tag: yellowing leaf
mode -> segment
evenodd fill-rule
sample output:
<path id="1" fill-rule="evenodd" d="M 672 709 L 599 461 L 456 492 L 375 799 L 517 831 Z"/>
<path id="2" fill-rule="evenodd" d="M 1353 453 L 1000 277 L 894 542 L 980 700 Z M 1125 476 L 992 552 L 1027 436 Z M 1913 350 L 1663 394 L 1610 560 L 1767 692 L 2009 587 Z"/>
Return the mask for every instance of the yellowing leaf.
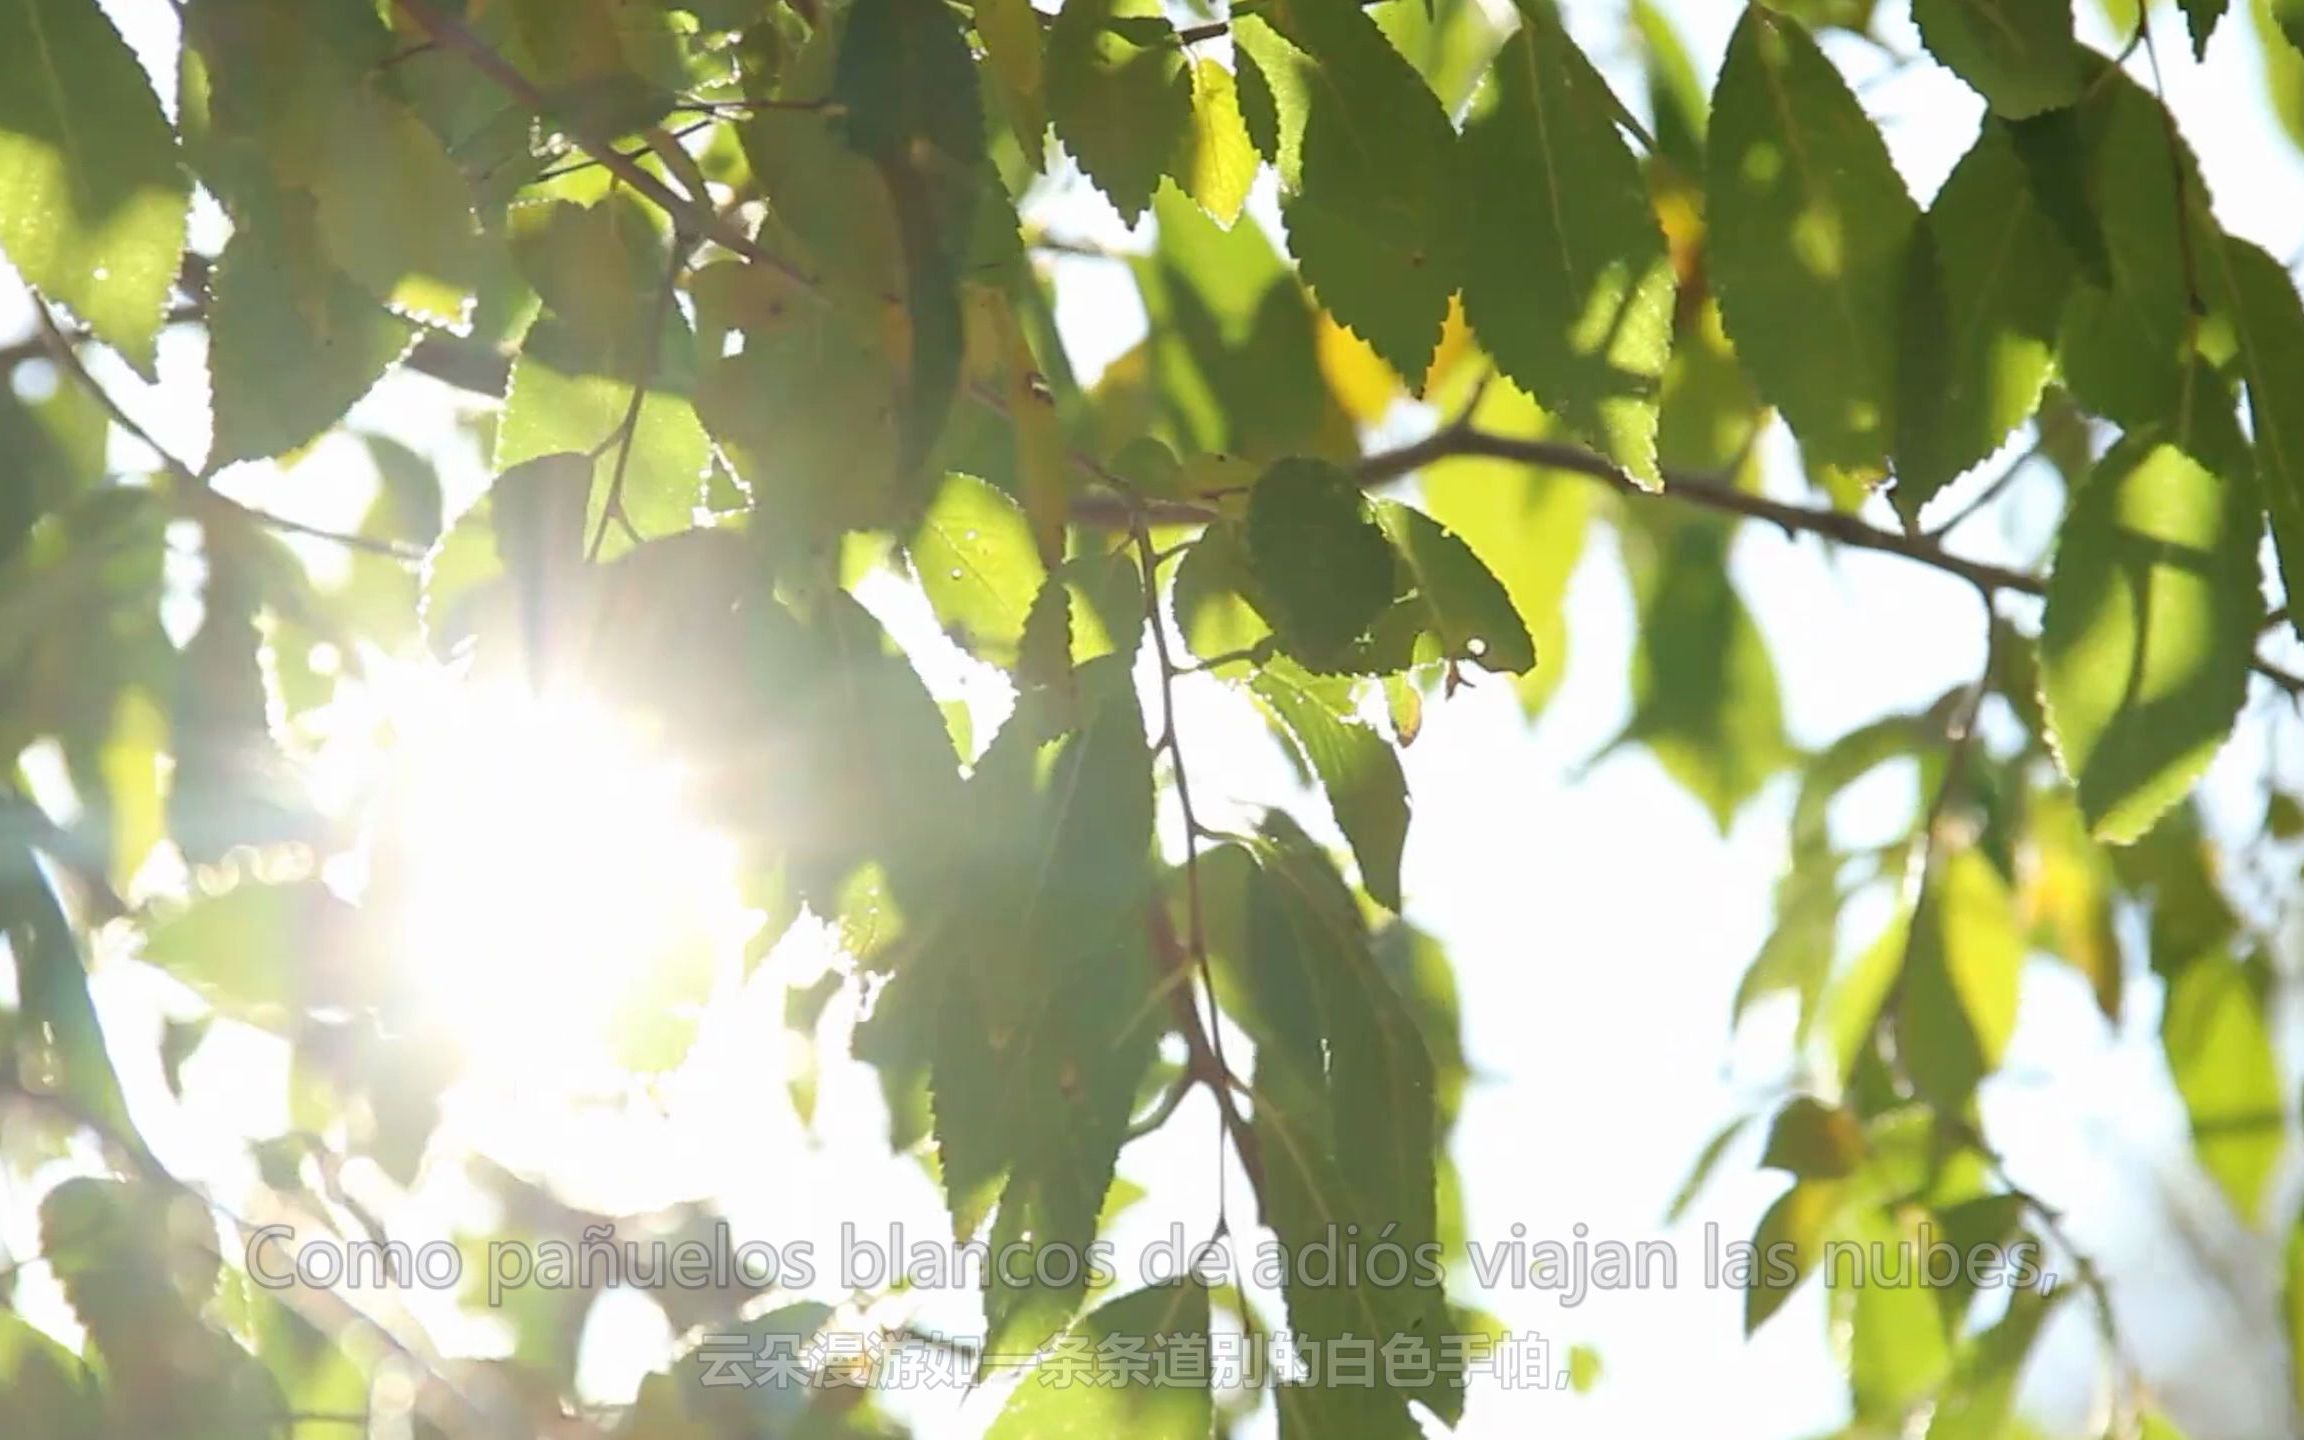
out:
<path id="1" fill-rule="evenodd" d="M 1338 403 L 1356 424 L 1369 425 L 1383 418 L 1402 387 L 1398 376 L 1365 341 L 1323 311 L 1317 318 L 1316 345 L 1320 369 Z"/>
<path id="2" fill-rule="evenodd" d="M 1258 171 L 1259 159 L 1241 114 L 1236 82 L 1231 72 L 1210 57 L 1195 60 L 1192 72 L 1192 119 L 1172 172 L 1188 194 L 1217 224 L 1229 228 L 1237 219 Z"/>

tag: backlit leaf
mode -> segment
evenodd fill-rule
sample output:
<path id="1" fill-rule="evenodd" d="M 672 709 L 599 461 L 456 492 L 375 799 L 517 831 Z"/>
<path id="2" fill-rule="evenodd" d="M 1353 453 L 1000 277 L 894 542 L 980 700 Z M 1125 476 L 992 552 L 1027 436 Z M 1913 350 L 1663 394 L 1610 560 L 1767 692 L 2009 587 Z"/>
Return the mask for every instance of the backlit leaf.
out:
<path id="1" fill-rule="evenodd" d="M 1731 585 L 1726 568 L 1725 530 L 1700 522 L 1666 526 L 1660 536 L 1629 549 L 1642 620 L 1632 666 L 1633 713 L 1622 738 L 1648 747 L 1663 767 L 1703 805 L 1724 832 L 1743 803 L 1780 765 L 1784 756 L 1781 708 L 1774 668 L 1763 637 Z"/>
<path id="2" fill-rule="evenodd" d="M 1100 1306 L 1070 1327 L 1054 1344 L 1042 1370 L 1026 1374 L 987 1433 L 989 1440 L 1072 1440 L 1124 1435 L 1150 1440 L 1202 1440 L 1210 1433 L 1212 1410 L 1207 1368 L 1198 1369 L 1198 1379 L 1173 1348 L 1204 1347 L 1210 1342 L 1208 1289 L 1195 1279 L 1184 1279 L 1130 1293 Z M 1143 1358 L 1142 1373 L 1131 1376 L 1126 1366 L 1115 1366 L 1111 1377 L 1084 1384 L 1074 1372 L 1079 1363 L 1115 1353 Z"/>
<path id="3" fill-rule="evenodd" d="M 1464 306 L 1484 345 L 1517 384 L 1639 479 L 1654 483 L 1656 409 L 1671 332 L 1672 272 L 1640 171 L 1617 130 L 1605 85 L 1548 7 L 1536 6 L 1496 61 L 1496 102 L 1465 133 L 1464 154 L 1472 212 L 1465 245 Z"/>
<path id="4" fill-rule="evenodd" d="M 2273 1048 L 2261 994 L 2245 966 L 2224 956 L 2209 956 L 2188 966 L 2172 979 L 2162 1025 L 2162 1041 L 2172 1076 L 2190 1119 L 2195 1152 L 2245 1224 L 2254 1226 L 2260 1218 L 2267 1185 L 2284 1149 L 2286 1128 L 2285 1087 Z"/>
<path id="5" fill-rule="evenodd" d="M 210 366 L 213 377 L 214 433 L 211 464 L 265 458 L 301 446 L 338 421 L 407 349 L 412 335 L 408 323 L 392 315 L 326 257 L 313 205 L 299 192 L 280 191 L 270 205 L 245 211 L 216 266 L 210 321 Z"/>
<path id="6" fill-rule="evenodd" d="M 1914 17 L 1928 51 L 1983 95 L 1996 113 L 2017 119 L 2070 104 L 2080 96 L 2080 52 L 2073 39 L 2072 0 L 1915 0 Z"/>
<path id="7" fill-rule="evenodd" d="M 1333 466 L 1310 459 L 1290 459 L 1268 469 L 1251 491 L 1246 533 L 1248 556 L 1259 591 L 1257 601 L 1284 645 L 1315 670 L 1339 663 L 1396 595 L 1395 555 L 1391 544 L 1375 522 L 1367 500 L 1350 476 Z"/>
<path id="8" fill-rule="evenodd" d="M 184 244 L 189 185 L 179 164 L 175 139 L 138 61 L 95 0 L 9 0 L 0 6 L 0 249 L 31 285 L 78 316 L 140 369 L 150 373 L 163 310 Z"/>
<path id="9" fill-rule="evenodd" d="M 2246 381 L 2257 472 L 2276 545 L 2284 591 L 2291 596 L 2304 595 L 2304 396 L 2289 378 L 2304 370 L 2304 305 L 2285 267 L 2258 247 L 2227 237 L 2220 246 L 2210 247 L 2204 261 L 2238 345 L 2239 368 Z M 2304 635 L 2304 619 L 2291 604 L 2289 626 Z"/>
<path id="10" fill-rule="evenodd" d="M 1295 49 L 1307 102 L 1301 142 L 1301 175 L 1281 204 L 1289 246 L 1307 283 L 1329 312 L 1363 338 L 1412 385 L 1420 385 L 1434 354 L 1456 281 L 1456 244 L 1451 225 L 1459 195 L 1457 136 L 1429 88 L 1353 0 L 1280 0 L 1262 14 Z M 1382 114 L 1381 126 L 1365 122 L 1368 114 Z"/>
<path id="11" fill-rule="evenodd" d="M 2117 844 L 2133 841 L 2189 788 L 2222 744 L 2245 696 L 2258 612 L 2256 500 L 2249 486 L 2213 475 L 2173 446 L 2144 437 L 2123 441 L 2082 485 L 2062 530 L 2048 587 L 2040 656 L 2050 738 L 2094 834 Z"/>
<path id="12" fill-rule="evenodd" d="M 1735 32 L 1715 96 L 1709 143 L 1710 261 L 1729 335 L 1766 396 L 1782 410 L 1806 452 L 1817 461 L 1860 472 L 1884 468 L 1895 429 L 1899 318 L 1910 237 L 1919 215 L 1875 128 L 1841 77 L 1800 25 L 1762 6 L 1748 7 Z"/>
<path id="13" fill-rule="evenodd" d="M 1192 120 L 1184 144 L 1171 172 L 1196 203 L 1220 225 L 1228 227 L 1237 219 L 1258 170 L 1258 158 L 1241 113 L 1236 82 L 1232 74 L 1214 59 L 1203 57 L 1194 62 L 1192 72 Z"/>
<path id="14" fill-rule="evenodd" d="M 315 187 L 317 223 L 331 259 L 372 296 L 403 315 L 460 332 L 465 329 L 484 260 L 470 189 L 437 138 L 404 106 L 369 83 L 349 86 L 329 123 L 333 144 Z"/>
<path id="15" fill-rule="evenodd" d="M 1990 455 L 2038 405 L 2072 272 L 2065 244 L 2035 205 L 2021 165 L 2002 127 L 1988 119 L 1977 141 L 1946 181 L 1916 235 L 1912 285 L 1907 298 L 1894 499 L 1909 520 L 1952 479 Z"/>
<path id="16" fill-rule="evenodd" d="M 1392 502 L 1376 502 L 1376 519 L 1398 549 L 1416 586 L 1414 600 L 1427 612 L 1427 630 L 1438 637 L 1445 655 L 1496 672 L 1524 675 L 1539 658 L 1505 588 L 1462 539 L 1422 511 Z"/>
<path id="17" fill-rule="evenodd" d="M 1193 126 L 1193 77 L 1188 58 L 1156 0 L 1067 0 L 1051 25 L 1048 38 L 1048 106 L 1058 139 L 1130 224 L 1143 213 L 1172 158 L 1188 145 Z"/>
<path id="18" fill-rule="evenodd" d="M 1324 788 L 1338 824 L 1352 845 L 1364 886 L 1373 898 L 1396 912 L 1402 908 L 1399 868 L 1411 810 L 1405 779 L 1392 745 L 1353 714 L 1348 687 L 1336 682 L 1319 682 L 1280 661 L 1260 668 L 1251 688 L 1284 725 Z"/>
<path id="19" fill-rule="evenodd" d="M 1979 1081 L 1997 1068 L 2015 1027 L 2019 984 L 2025 949 L 2007 888 L 1982 851 L 1961 847 L 1936 861 L 1915 914 L 1898 1009 L 1897 1047 L 1923 1093 L 1947 1108 L 1963 1105 Z"/>
<path id="20" fill-rule="evenodd" d="M 1459 456 L 1425 469 L 1419 480 L 1425 510 L 1462 538 L 1502 584 L 1530 640 L 1536 664 L 1516 681 L 1516 690 L 1530 714 L 1540 709 L 1565 670 L 1569 633 L 1563 608 L 1568 585 L 1583 552 L 1595 490 L 1585 480 L 1501 461 Z M 1473 419 L 1489 430 L 1535 437 L 1548 423 L 1531 401 L 1514 387 L 1499 382 L 1482 395 Z"/>

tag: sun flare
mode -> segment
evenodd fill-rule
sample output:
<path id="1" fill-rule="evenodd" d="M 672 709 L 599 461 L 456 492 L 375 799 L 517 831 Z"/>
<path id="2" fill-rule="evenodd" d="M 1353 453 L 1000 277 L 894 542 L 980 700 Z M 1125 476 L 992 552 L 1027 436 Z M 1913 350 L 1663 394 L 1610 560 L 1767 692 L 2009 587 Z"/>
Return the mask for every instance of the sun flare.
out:
<path id="1" fill-rule="evenodd" d="M 402 965 L 444 1033 L 456 1040 L 473 1071 L 528 1087 L 579 1088 L 609 1083 L 621 1072 L 663 1070 L 678 1064 L 704 1002 L 729 978 L 744 933 L 731 844 L 693 820 L 683 768 L 605 706 L 577 695 L 534 694 L 522 687 L 444 681 L 399 719 L 392 778 L 374 861 L 375 903 L 389 908 Z"/>

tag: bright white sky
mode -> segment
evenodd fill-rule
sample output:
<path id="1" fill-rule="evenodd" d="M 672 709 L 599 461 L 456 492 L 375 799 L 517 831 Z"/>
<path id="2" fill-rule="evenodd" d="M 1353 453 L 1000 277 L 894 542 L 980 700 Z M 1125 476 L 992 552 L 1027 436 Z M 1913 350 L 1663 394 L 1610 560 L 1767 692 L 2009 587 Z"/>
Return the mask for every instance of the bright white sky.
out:
<path id="1" fill-rule="evenodd" d="M 1477 686 L 1428 710 L 1423 735 L 1404 757 L 1417 809 L 1404 872 L 1410 917 L 1445 940 L 1456 962 L 1474 1071 L 1457 1142 L 1474 1239 L 1565 1238 L 1581 1222 L 1594 1240 L 1659 1238 L 1663 1207 L 1709 1134 L 1771 1084 L 1781 1034 L 1755 1034 L 1734 1071 L 1726 1022 L 1737 978 L 1767 929 L 1790 791 L 1773 784 L 1725 839 L 1641 751 L 1583 766 L 1623 725 L 1632 616 L 1618 568 L 1600 529 L 1571 594 L 1574 662 L 1540 726 L 1527 729 L 1504 685 Z M 464 1098 L 449 1127 L 518 1168 L 560 1179 L 573 1202 L 613 1212 L 717 1196 L 744 1235 L 814 1238 L 824 1260 L 843 1222 L 939 1234 L 942 1204 L 915 1165 L 885 1156 L 869 1072 L 835 1067 L 824 1111 L 865 1117 L 817 1142 L 802 1133 L 783 1098 L 780 1005 L 786 974 L 746 992 L 659 1095 L 664 1114 L 582 1115 L 513 1087 Z M 2138 986 L 2129 1036 L 2109 1045 L 2077 981 L 2036 965 L 2007 1079 L 1989 1088 L 1988 1119 L 2027 1184 L 2072 1208 L 2072 1229 L 2107 1261 L 2147 1355 L 2184 1337 L 2227 1351 L 2214 1393 L 2181 1392 L 2230 1434 L 2285 1426 L 2284 1378 L 2271 1351 L 2234 1349 L 2263 1295 L 2162 1303 L 2193 1257 L 2151 1213 L 2215 1214 L 2199 1180 L 2176 1167 L 2183 1126 L 2157 1067 L 2155 995 Z M 1594 1297 L 1574 1310 L 1527 1289 L 1473 1297 L 1516 1328 L 1598 1348 L 1607 1370 L 1592 1395 L 1475 1390 L 1463 1433 L 1521 1436 L 1546 1423 L 1580 1434 L 1704 1433 L 1755 1440 L 1829 1430 L 1844 1417 L 1843 1383 L 1825 1343 L 1822 1288 L 1811 1284 L 1749 1345 L 1740 1343 L 1741 1294 L 1702 1287 L 1705 1225 L 1743 1239 L 1782 1181 L 1755 1174 L 1752 1136 L 1681 1231 L 1680 1289 Z M 1888 557 L 1824 558 L 1815 545 L 1746 526 L 1736 571 L 1774 651 L 1793 739 L 1819 745 L 1885 710 L 1923 706 L 1981 663 L 1979 616 L 1967 588 Z M 2160 23 L 2167 95 L 2198 151 L 2224 225 L 2284 256 L 2304 242 L 2304 166 L 2264 109 L 2255 42 L 2244 15 L 2228 19 L 2205 65 L 2194 65 L 2173 14 Z M 1246 707 L 1212 682 L 1186 685 L 1181 723 L 1198 793 L 1245 805 L 1291 800 L 1314 816 Z M 1973 137 L 1981 104 L 1944 71 L 1922 65 L 1866 90 L 1906 178 L 1925 201 Z M 1125 1221 L 1121 1251 L 1161 1239 L 1172 1219 L 1200 1236 L 1212 1213 L 1212 1115 L 1196 1097 L 1162 1135 L 1129 1151 L 1122 1170 L 1154 1191 Z M 1061 261 L 1059 319 L 1076 367 L 1089 374 L 1135 341 L 1143 322 L 1124 272 L 1105 261 Z M 215 1089 L 166 1156 L 188 1173 L 232 1177 L 230 1126 L 262 1127 L 245 1110 L 263 1047 L 236 1044 L 194 1074 Z M 608 1305 L 586 1342 L 586 1387 L 616 1400 L 661 1360 L 663 1324 L 643 1301 Z M 479 483 L 478 457 L 438 426 L 438 390 L 417 380 L 383 387 L 354 417 L 440 454 L 459 490 Z M 2089 1405 L 2086 1316 L 2073 1304 L 2051 1336 L 2059 1355 L 2034 1386 L 2045 1417 L 2076 1430 Z M 907 633 L 939 689 L 998 707 L 998 683 L 959 664 L 914 601 L 888 588 L 874 600 Z M 145 393 L 112 366 L 102 372 L 172 448 L 204 449 L 202 407 Z M 1566 5 L 1573 27 L 1636 106 L 1616 0 Z M 358 518 L 297 476 L 236 475 L 249 497 L 322 524 Z M 1738 9 L 1688 0 L 1670 6 L 1701 72 L 1714 73 Z M 2262 751 L 2243 741 L 2220 760 L 2210 793 L 2244 824 Z M 1123 247 L 1131 237 L 1087 192 L 1052 207 L 1053 228 Z M 1910 802 L 1910 776 L 1888 775 L 1850 803 L 1850 818 L 1892 823 Z M 446 1234 L 466 1202 L 437 1186 L 405 1232 L 416 1242 Z M 105 1004 L 123 1020 L 148 1013 L 148 990 L 118 966 L 100 978 Z M 162 47 L 173 28 L 158 0 L 117 0 L 138 43 Z M 0 1195 L 0 1238 L 18 1255 L 35 1247 L 23 1196 Z M 198 397 L 197 347 L 180 339 L 163 351 L 166 373 Z M 1870 47 L 1835 40 L 1831 48 L 1860 80 L 1884 65 Z M 1960 533 L 1976 554 L 2020 553 L 1989 522 Z M 928 1431 L 964 1434 L 990 1416 L 995 1394 Z M 921 1318 L 967 1333 L 968 1302 L 933 1303 Z M 321 447 L 305 469 L 365 464 L 350 448 Z M 1787 451 L 1770 457 L 1780 492 L 1799 484 Z M 2082 0 L 2091 39 L 2111 48 L 2102 16 Z M 1897 6 L 1889 45 L 1918 50 Z M 37 1268 L 24 1292 L 58 1316 Z M 846 1294 L 827 1264 L 822 1296 Z M 1869 941 L 1861 913 L 1843 943 Z M 2028 536 L 2054 517 L 2024 515 Z"/>

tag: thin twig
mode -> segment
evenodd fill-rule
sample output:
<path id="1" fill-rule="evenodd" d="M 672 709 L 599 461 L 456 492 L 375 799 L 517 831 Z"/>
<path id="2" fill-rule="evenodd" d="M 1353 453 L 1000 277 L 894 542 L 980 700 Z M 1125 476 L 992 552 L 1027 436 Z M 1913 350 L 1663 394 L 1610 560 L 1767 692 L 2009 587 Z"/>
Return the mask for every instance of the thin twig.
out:
<path id="1" fill-rule="evenodd" d="M 1924 532 L 1926 538 L 1939 542 L 1952 531 L 1987 508 L 2004 494 L 2028 464 L 2042 452 L 2036 443 L 2014 459 L 1975 496 L 1944 522 Z"/>
<path id="2" fill-rule="evenodd" d="M 265 528 L 321 540 L 406 562 L 421 561 L 424 551 L 386 539 L 332 530 L 267 512 L 214 491 L 205 472 L 198 472 L 166 448 L 96 380 L 80 357 L 73 338 L 63 330 L 41 296 L 31 297 L 46 352 L 66 375 L 85 391 L 115 424 L 155 454 L 162 468 L 184 488 L 180 500 L 192 518 L 202 519 L 220 512 Z"/>
<path id="3" fill-rule="evenodd" d="M 1156 746 L 1168 754 L 1184 830 L 1184 869 L 1187 903 L 1186 951 L 1208 996 L 1207 1060 L 1214 1072 L 1201 1077 L 1216 1091 L 1226 1130 L 1232 1133 L 1236 1150 L 1246 1129 L 1238 1124 L 1232 1102 L 1233 1074 L 1222 1051 L 1221 1014 L 1208 955 L 1197 853 L 1201 830 L 1192 800 L 1186 764 L 1180 748 L 1174 688 L 1179 670 L 1169 646 L 1159 602 L 1158 564 L 1147 526 L 1140 519 L 1132 531 L 1144 577 L 1146 619 L 1160 672 L 1159 683 L 1162 708 L 1162 731 Z M 1229 1209 L 1219 1184 L 1219 1230 L 1226 1227 Z M 1260 1163 L 1250 1173 L 1262 1205 Z M 1184 1008 L 1194 1008 L 1188 989 L 1177 993 Z M 1249 1151 L 1242 1149 L 1242 1166 L 1249 1166 Z M 1164 910 L 1159 917 L 1164 927 L 1167 919 Z"/>
<path id="4" fill-rule="evenodd" d="M 1451 426 L 1413 443 L 1365 457 L 1359 465 L 1359 477 L 1368 485 L 1395 478 L 1438 460 L 1458 456 L 1493 458 L 1585 475 L 1636 498 L 1676 500 L 1769 523 L 1792 535 L 1811 532 L 1856 548 L 1904 556 L 1991 590 L 2040 595 L 2046 590 L 2041 576 L 1952 554 L 1930 539 L 1875 526 L 1850 513 L 1777 501 L 1740 488 L 1723 476 L 1667 470 L 1661 492 L 1644 491 L 1618 464 L 1602 455 L 1573 443 L 1502 436 L 1467 426 Z"/>
<path id="5" fill-rule="evenodd" d="M 818 301 L 825 299 L 814 277 L 761 246 L 737 224 L 707 205 L 683 196 L 578 121 L 557 109 L 539 87 L 460 19 L 441 12 L 428 0 L 391 0 L 397 9 L 443 46 L 454 50 L 533 113 L 551 118 L 585 152 L 617 178 L 682 225 L 689 234 L 709 239 L 738 255 L 793 279 Z"/>

